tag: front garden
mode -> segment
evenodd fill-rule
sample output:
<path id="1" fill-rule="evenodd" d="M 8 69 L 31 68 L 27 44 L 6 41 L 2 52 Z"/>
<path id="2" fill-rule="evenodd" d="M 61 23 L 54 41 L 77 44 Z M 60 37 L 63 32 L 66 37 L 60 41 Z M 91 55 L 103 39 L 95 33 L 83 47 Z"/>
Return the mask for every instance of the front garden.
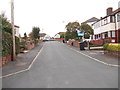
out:
<path id="1" fill-rule="evenodd" d="M 120 57 L 120 43 L 107 43 L 105 44 L 104 45 L 104 53 L 111 56 L 115 56 Z"/>

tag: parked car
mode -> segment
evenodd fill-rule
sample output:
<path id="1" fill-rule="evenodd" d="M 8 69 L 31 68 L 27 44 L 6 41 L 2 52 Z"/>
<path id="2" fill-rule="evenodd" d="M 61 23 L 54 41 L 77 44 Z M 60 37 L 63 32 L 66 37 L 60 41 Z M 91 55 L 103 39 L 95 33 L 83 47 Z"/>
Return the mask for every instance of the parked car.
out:
<path id="1" fill-rule="evenodd" d="M 49 39 L 49 41 L 55 41 L 55 39 Z"/>

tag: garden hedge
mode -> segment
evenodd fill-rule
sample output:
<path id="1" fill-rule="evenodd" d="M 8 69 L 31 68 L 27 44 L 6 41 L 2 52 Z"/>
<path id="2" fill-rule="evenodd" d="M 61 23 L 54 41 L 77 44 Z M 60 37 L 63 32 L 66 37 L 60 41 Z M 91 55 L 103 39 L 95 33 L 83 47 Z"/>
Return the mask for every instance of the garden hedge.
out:
<path id="1" fill-rule="evenodd" d="M 1 37 L 0 39 L 2 39 L 2 45 L 0 48 L 0 51 L 2 51 L 2 57 L 6 56 L 12 53 L 12 35 L 10 33 L 6 32 L 2 32 L 2 38 Z M 15 37 L 16 43 L 16 53 L 17 55 L 20 51 L 19 50 L 19 38 L 17 37 Z"/>
<path id="2" fill-rule="evenodd" d="M 104 44 L 104 49 L 110 51 L 120 51 L 120 43 L 108 43 Z"/>

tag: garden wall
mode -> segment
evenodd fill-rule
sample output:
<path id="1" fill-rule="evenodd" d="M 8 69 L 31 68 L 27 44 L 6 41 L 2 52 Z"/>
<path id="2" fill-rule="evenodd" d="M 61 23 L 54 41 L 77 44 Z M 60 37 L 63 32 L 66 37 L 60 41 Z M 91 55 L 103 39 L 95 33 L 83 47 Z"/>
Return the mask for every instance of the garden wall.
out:
<path id="1" fill-rule="evenodd" d="M 105 54 L 112 56 L 119 57 L 120 59 L 120 51 L 111 51 L 105 50 L 104 53 Z"/>

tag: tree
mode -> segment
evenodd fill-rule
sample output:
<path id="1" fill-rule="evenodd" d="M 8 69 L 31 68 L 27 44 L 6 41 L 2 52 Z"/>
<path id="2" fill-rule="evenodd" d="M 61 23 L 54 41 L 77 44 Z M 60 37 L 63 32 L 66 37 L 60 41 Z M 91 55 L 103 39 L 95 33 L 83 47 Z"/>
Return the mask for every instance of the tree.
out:
<path id="1" fill-rule="evenodd" d="M 33 36 L 33 33 L 31 31 L 28 35 L 30 39 L 31 38 L 32 40 Z"/>
<path id="2" fill-rule="evenodd" d="M 78 30 L 80 30 L 80 26 L 79 22 L 69 22 L 66 26 L 67 31 L 72 32 Z"/>
<path id="3" fill-rule="evenodd" d="M 2 32 L 7 32 L 11 34 L 12 34 L 12 25 L 10 24 L 5 16 L 5 14 L 1 14 L 3 15 L 0 15 L 0 19 L 2 22 Z"/>
<path id="4" fill-rule="evenodd" d="M 81 24 L 80 28 L 82 29 L 80 31 L 85 33 L 85 38 L 88 39 L 89 39 L 90 35 L 93 35 L 94 33 L 94 32 L 91 26 L 87 24 Z"/>
<path id="5" fill-rule="evenodd" d="M 40 28 L 38 27 L 33 27 L 32 31 L 32 35 L 33 39 L 39 39 L 41 37 L 39 36 Z"/>
<path id="6" fill-rule="evenodd" d="M 77 39 L 78 37 L 77 30 L 80 30 L 80 26 L 79 22 L 69 22 L 66 26 L 67 31 L 66 34 L 66 38 L 69 39 Z"/>
<path id="7" fill-rule="evenodd" d="M 27 35 L 25 31 L 24 35 L 24 39 L 27 39 Z"/>
<path id="8" fill-rule="evenodd" d="M 2 46 L 0 43 L 0 55 L 1 53 L 0 58 L 2 55 L 2 57 L 6 56 L 10 54 L 12 54 L 12 49 L 13 51 L 12 46 L 13 46 L 12 37 L 12 26 L 7 19 L 4 14 L 0 15 L 0 21 L 1 19 L 0 26 L 1 24 L 3 25 L 1 26 L 0 27 L 1 28 L 2 26 L 2 34 L 2 36 L 0 31 L 0 42 L 2 42 Z M 20 53 L 19 52 L 19 38 L 17 37 L 15 37 L 15 42 L 16 50 L 16 54 Z"/>
<path id="9" fill-rule="evenodd" d="M 64 34 L 66 33 L 61 33 L 60 36 L 60 38 L 64 38 Z"/>

